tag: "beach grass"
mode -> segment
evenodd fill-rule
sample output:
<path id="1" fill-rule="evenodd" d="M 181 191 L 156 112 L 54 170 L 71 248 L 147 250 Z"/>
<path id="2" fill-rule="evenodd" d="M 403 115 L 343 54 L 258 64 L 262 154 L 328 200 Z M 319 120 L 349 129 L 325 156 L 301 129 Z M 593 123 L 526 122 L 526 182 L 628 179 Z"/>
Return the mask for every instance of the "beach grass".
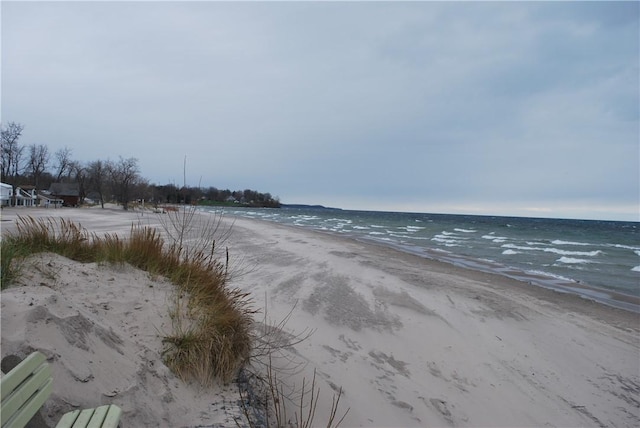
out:
<path id="1" fill-rule="evenodd" d="M 20 248 L 7 240 L 3 240 L 0 247 L 0 289 L 6 289 L 20 271 L 22 258 L 20 252 Z"/>
<path id="2" fill-rule="evenodd" d="M 165 276 L 176 286 L 176 306 L 170 310 L 174 330 L 163 337 L 162 354 L 167 365 L 177 376 L 186 381 L 194 381 L 204 386 L 212 385 L 216 380 L 230 381 L 250 356 L 252 343 L 252 316 L 255 312 L 251 308 L 249 295 L 228 286 L 228 267 L 210 252 L 206 252 L 201 248 L 186 245 L 182 239 L 166 243 L 156 229 L 136 225 L 132 226 L 129 238 L 125 239 L 113 234 L 98 235 L 90 233 L 80 225 L 65 219 L 18 217 L 17 232 L 6 236 L 2 241 L 2 289 L 9 287 L 12 279 L 20 274 L 21 260 L 32 254 L 43 252 L 52 252 L 76 261 L 117 264 L 126 263 L 155 275 Z"/>

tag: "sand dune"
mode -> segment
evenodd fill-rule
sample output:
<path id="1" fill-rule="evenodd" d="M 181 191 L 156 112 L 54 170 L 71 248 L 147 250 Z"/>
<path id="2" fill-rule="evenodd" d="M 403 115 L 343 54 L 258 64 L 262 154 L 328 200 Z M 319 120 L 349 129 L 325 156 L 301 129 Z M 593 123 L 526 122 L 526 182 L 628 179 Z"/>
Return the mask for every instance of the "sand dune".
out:
<path id="1" fill-rule="evenodd" d="M 331 405 L 331 395 L 342 386 L 341 410 L 350 409 L 342 426 L 396 427 L 441 426 L 640 426 L 640 355 L 638 315 L 487 274 L 464 270 L 381 247 L 312 231 L 245 219 L 235 219 L 229 241 L 234 285 L 252 293 L 256 306 L 263 309 L 255 321 L 276 324 L 286 318 L 284 341 L 314 332 L 306 340 L 285 348 L 274 361 L 287 385 L 299 387 L 303 378 L 310 379 L 315 369 L 321 393 L 316 420 L 320 426 Z M 45 418 L 50 422 L 72 407 L 112 402 L 122 406 L 125 426 L 236 426 L 232 419 L 240 415 L 237 388 L 234 384 L 205 390 L 178 381 L 160 361 L 160 332 L 170 327 L 167 309 L 173 286 L 136 269 L 80 264 L 49 253 L 32 257 L 19 286 L 2 292 L 2 357 L 41 349 L 54 365 L 54 393 L 46 406 Z M 68 217 L 92 231 L 127 234 L 132 223 L 157 224 L 157 215 L 94 209 L 29 210 L 31 215 Z M 14 217 L 27 211 L 8 209 L 2 212 L 3 234 L 11 230 Z"/>

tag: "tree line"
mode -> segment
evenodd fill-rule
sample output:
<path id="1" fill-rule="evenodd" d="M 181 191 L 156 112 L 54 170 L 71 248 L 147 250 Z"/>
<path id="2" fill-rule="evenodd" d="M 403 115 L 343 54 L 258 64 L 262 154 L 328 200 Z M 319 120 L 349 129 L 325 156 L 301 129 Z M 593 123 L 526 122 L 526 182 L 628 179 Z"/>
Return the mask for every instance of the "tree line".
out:
<path id="1" fill-rule="evenodd" d="M 159 185 L 150 183 L 142 175 L 136 158 L 125 158 L 121 156 L 116 160 L 96 160 L 83 163 L 72 158 L 72 150 L 66 147 L 53 153 L 43 144 L 21 145 L 20 138 L 24 129 L 24 125 L 10 121 L 6 126 L 2 125 L 1 132 L 1 181 L 13 186 L 14 194 L 17 187 L 32 186 L 38 191 L 47 190 L 54 183 L 72 183 L 77 185 L 80 205 L 90 198 L 101 204 L 103 208 L 106 202 L 120 203 L 126 211 L 132 202 L 142 200 L 156 206 L 160 204 L 188 204 L 225 205 L 280 208 L 280 200 L 270 194 L 248 189 L 232 191 L 228 189 L 223 190 L 212 187 L 207 188 L 183 186 L 179 187 L 174 184 Z"/>

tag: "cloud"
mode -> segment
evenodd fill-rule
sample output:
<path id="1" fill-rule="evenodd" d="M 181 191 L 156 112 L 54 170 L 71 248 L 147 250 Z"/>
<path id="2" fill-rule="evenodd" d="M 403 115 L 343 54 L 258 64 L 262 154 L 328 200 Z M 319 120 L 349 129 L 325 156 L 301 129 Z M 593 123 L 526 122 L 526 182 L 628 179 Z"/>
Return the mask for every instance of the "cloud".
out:
<path id="1" fill-rule="evenodd" d="M 370 205 L 407 207 L 406 200 L 423 210 L 439 206 L 485 206 L 487 211 L 511 204 L 514 210 L 527 204 L 553 209 L 561 201 L 579 204 L 634 206 L 640 194 L 638 156 L 639 114 L 638 3 L 552 3 L 326 2 L 280 3 L 174 2 L 6 3 L 2 9 L 3 119 L 25 123 L 25 141 L 72 147 L 79 159 L 138 157 L 144 174 L 153 182 L 181 181 L 183 159 L 187 155 L 190 183 L 235 188 L 258 188 L 297 202 L 368 201 Z"/>

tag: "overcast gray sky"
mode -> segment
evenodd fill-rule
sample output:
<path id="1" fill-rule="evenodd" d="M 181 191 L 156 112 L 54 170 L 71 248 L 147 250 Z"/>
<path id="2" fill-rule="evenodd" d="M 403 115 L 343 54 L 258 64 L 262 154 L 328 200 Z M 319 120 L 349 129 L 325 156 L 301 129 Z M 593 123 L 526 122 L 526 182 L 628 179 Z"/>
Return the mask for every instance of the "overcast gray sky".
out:
<path id="1" fill-rule="evenodd" d="M 309 203 L 355 209 L 639 220 L 640 177 L 639 78 L 639 2 L 276 2 L 2 2 L 2 121 L 24 123 L 23 144 L 47 144 L 52 151 L 68 146 L 79 161 L 136 157 L 144 177 L 157 184 L 183 184 L 183 159 L 187 158 L 187 185 L 236 189 L 249 188 L 279 196 L 283 203 Z"/>

